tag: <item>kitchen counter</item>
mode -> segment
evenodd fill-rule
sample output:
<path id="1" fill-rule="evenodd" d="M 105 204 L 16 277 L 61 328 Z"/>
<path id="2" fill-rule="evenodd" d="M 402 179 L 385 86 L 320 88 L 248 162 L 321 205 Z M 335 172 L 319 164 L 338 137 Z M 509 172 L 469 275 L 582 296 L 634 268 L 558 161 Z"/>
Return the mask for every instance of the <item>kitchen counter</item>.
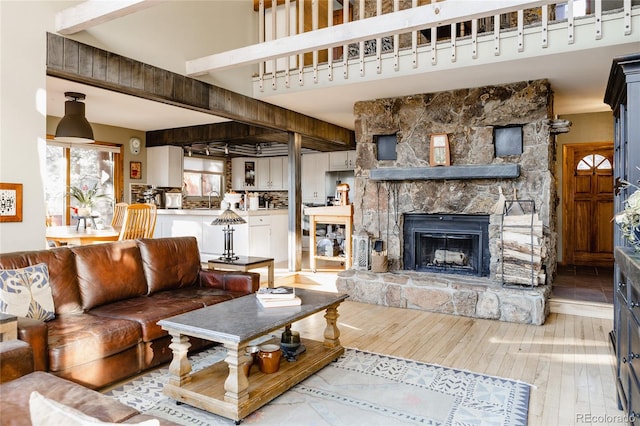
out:
<path id="1" fill-rule="evenodd" d="M 245 223 L 233 225 L 233 250 L 237 255 L 275 258 L 275 262 L 287 261 L 288 255 L 288 245 L 281 242 L 288 235 L 288 208 L 273 209 L 262 209 L 245 211 L 241 210 L 235 210 L 238 215 L 244 219 Z M 158 209 L 158 212 L 154 237 L 159 238 L 165 237 L 192 236 L 196 238 L 200 252 L 202 262 L 217 258 L 223 254 L 225 237 L 223 231 L 224 226 L 212 225 L 212 221 L 222 214 L 225 210 L 217 209 L 195 208 L 197 209 Z"/>
<path id="2" fill-rule="evenodd" d="M 198 208 L 196 209 L 157 209 L 158 215 L 179 215 L 202 216 L 218 216 L 225 210 L 217 209 Z M 273 208 L 267 209 L 261 208 L 257 210 L 234 210 L 240 217 L 256 216 L 273 215 L 288 214 L 288 208 Z"/>

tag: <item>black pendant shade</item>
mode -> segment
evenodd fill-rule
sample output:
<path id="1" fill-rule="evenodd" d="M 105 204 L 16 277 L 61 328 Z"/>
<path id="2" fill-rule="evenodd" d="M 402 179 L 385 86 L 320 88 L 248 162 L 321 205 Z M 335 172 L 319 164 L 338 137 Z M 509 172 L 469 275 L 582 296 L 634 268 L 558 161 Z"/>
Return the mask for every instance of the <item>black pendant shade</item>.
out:
<path id="1" fill-rule="evenodd" d="M 79 100 L 85 100 L 85 95 L 77 92 L 65 92 L 65 97 L 70 100 L 65 101 L 65 114 L 58 124 L 55 135 L 55 140 L 72 143 L 94 143 L 94 138 L 92 128 L 85 116 L 85 104 Z"/>

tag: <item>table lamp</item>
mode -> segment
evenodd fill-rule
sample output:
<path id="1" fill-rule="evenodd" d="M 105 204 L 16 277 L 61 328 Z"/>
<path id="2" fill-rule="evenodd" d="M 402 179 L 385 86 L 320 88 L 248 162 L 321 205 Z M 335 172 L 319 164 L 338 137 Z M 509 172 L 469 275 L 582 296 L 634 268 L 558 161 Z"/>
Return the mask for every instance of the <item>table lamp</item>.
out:
<path id="1" fill-rule="evenodd" d="M 211 225 L 227 225 L 223 230 L 225 235 L 224 252 L 222 256 L 218 259 L 226 261 L 231 261 L 239 259 L 233 251 L 233 234 L 234 230 L 231 225 L 247 223 L 246 221 L 236 213 L 229 206 L 224 212 L 213 221 L 212 220 Z"/>

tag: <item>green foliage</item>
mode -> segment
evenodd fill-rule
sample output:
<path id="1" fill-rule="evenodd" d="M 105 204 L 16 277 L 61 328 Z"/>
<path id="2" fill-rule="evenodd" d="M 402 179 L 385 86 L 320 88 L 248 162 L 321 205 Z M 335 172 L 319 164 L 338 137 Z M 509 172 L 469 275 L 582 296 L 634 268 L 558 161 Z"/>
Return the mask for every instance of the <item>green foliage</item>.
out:
<path id="1" fill-rule="evenodd" d="M 99 199 L 109 198 L 109 194 L 100 193 L 101 189 L 96 182 L 90 189 L 87 185 L 83 185 L 82 187 L 70 186 L 68 195 L 77 200 L 79 206 L 84 207 L 93 207 Z"/>

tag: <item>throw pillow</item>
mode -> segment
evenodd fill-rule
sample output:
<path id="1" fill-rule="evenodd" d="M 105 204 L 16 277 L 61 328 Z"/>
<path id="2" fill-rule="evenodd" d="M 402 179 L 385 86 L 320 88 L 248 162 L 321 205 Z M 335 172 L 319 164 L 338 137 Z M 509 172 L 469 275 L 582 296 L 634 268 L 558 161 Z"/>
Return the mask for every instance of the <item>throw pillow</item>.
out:
<path id="1" fill-rule="evenodd" d="M 80 411 L 45 397 L 36 391 L 33 391 L 30 396 L 29 407 L 31 421 L 34 426 L 49 426 L 53 425 L 76 426 L 104 425 L 111 426 L 120 426 L 119 423 L 102 422 L 100 420 L 85 414 Z M 153 419 L 129 425 L 150 426 L 159 426 L 159 420 Z"/>
<path id="2" fill-rule="evenodd" d="M 50 288 L 48 268 L 46 264 L 41 263 L 23 268 L 10 270 L 11 269 L 0 270 L 0 312 L 13 315 L 47 321 L 55 318 L 55 311 L 51 287 Z"/>

